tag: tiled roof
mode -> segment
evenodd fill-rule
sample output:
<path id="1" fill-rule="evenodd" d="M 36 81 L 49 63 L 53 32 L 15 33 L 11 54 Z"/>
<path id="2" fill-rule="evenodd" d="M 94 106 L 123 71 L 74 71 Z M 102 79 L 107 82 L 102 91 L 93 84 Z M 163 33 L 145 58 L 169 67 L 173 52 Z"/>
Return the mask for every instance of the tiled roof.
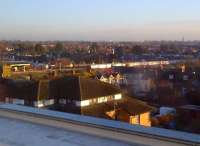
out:
<path id="1" fill-rule="evenodd" d="M 115 102 L 113 101 L 105 103 L 98 104 L 87 106 L 89 107 L 84 107 L 81 109 L 83 114 L 91 116 L 106 118 L 107 117 L 106 112 L 108 112 L 114 110 L 114 105 L 115 103 L 115 107 L 116 111 L 121 111 L 117 114 L 120 114 L 122 110 L 124 115 L 124 112 L 125 114 L 130 116 L 132 115 L 136 115 L 152 111 L 155 109 L 153 107 L 146 104 L 146 103 L 139 100 L 132 98 L 128 98 L 128 97 L 121 100 L 115 101 Z M 117 115 L 119 116 L 121 115 Z"/>
<path id="2" fill-rule="evenodd" d="M 39 83 L 35 81 L 25 80 L 8 80 L 6 84 L 8 87 L 10 94 L 9 92 L 9 97 L 23 99 L 33 99 L 37 98 L 38 84 Z"/>
<path id="3" fill-rule="evenodd" d="M 51 97 L 52 98 L 66 98 L 74 100 L 87 100 L 87 99 L 100 97 L 112 95 L 116 94 L 121 93 L 120 89 L 114 86 L 107 83 L 101 82 L 97 80 L 93 79 L 86 78 L 74 76 L 67 76 L 65 77 L 58 78 L 50 81 L 40 81 L 40 85 L 39 81 L 21 80 L 9 80 L 8 78 L 4 84 L 5 88 L 9 90 L 9 97 L 23 99 L 36 99 L 39 95 L 39 97 L 43 99 L 47 96 Z M 38 90 L 40 89 L 40 93 L 38 96 Z M 41 88 L 38 86 L 41 85 Z"/>
<path id="4" fill-rule="evenodd" d="M 121 90 L 118 88 L 114 86 L 107 83 L 101 82 L 97 80 L 82 77 L 74 76 L 67 76 L 61 78 L 55 79 L 50 82 L 50 90 L 51 94 L 49 95 L 59 98 L 66 98 L 64 97 L 70 98 L 74 100 L 87 100 L 87 99 L 100 97 L 112 95 L 116 94 L 121 93 Z"/>

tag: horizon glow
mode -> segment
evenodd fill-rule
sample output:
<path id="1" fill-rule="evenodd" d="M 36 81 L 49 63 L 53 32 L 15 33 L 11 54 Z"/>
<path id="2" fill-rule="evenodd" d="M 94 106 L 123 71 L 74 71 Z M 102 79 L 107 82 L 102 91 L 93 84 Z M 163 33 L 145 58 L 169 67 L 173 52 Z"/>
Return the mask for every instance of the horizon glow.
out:
<path id="1" fill-rule="evenodd" d="M 132 41 L 155 40 L 181 40 L 183 36 L 187 40 L 200 40 L 200 1 L 194 0 L 165 0 L 167 1 L 159 0 L 61 0 L 57 1 L 53 0 L 7 0 L 0 2 L 0 40 L 58 40 L 68 40 L 111 41 Z"/>

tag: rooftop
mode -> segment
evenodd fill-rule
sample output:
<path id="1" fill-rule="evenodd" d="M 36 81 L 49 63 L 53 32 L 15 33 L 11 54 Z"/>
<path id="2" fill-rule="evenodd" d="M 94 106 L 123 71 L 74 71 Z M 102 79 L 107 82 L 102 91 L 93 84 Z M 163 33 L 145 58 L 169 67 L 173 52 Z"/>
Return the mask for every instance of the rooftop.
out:
<path id="1" fill-rule="evenodd" d="M 96 80 L 88 78 L 81 77 L 75 76 L 66 76 L 68 77 L 59 78 L 52 81 L 51 82 L 51 87 L 52 87 L 51 91 L 53 92 L 52 95 L 52 96 L 57 97 L 65 97 L 67 96 L 72 97 L 76 99 L 88 100 L 89 99 L 94 98 L 107 96 L 121 93 L 121 91 L 118 87 Z M 54 89 L 56 88 L 57 90 Z"/>
<path id="2" fill-rule="evenodd" d="M 193 110 L 200 111 L 200 106 L 196 105 L 185 105 L 178 107 L 182 109 Z"/>
<path id="3" fill-rule="evenodd" d="M 66 145 L 75 146 L 94 146 L 92 145 L 101 146 L 113 146 L 111 145 L 117 146 L 121 145 L 122 146 L 142 146 L 146 145 L 159 146 L 175 146 L 192 145 L 196 145 L 200 144 L 200 136 L 194 134 L 163 129 L 157 128 L 147 128 L 140 126 L 136 126 L 130 125 L 126 123 L 96 118 L 65 113 L 22 106 L 5 104 L 1 104 L 0 107 L 0 124 L 3 126 L 0 126 L 0 145 L 5 146 L 33 146 L 44 145 L 53 146 L 57 145 L 62 146 Z"/>
<path id="4" fill-rule="evenodd" d="M 96 104 L 84 107 L 82 109 L 83 114 L 91 116 L 99 117 L 103 117 L 105 118 L 107 117 L 106 112 L 114 110 L 114 104 L 116 109 L 120 109 L 126 113 L 128 115 L 136 115 L 144 113 L 155 110 L 155 109 L 144 102 L 141 101 L 134 98 L 131 98 L 127 97 L 120 100 L 116 101 L 105 102 L 107 103 Z M 120 113 L 117 114 L 121 115 Z"/>
<path id="5" fill-rule="evenodd" d="M 41 82 L 42 91 L 41 96 L 44 98 L 50 96 L 48 97 L 57 98 L 66 98 L 67 95 L 69 97 L 67 98 L 72 98 L 75 100 L 87 100 L 92 98 L 108 96 L 117 94 L 121 93 L 121 91 L 118 87 L 105 83 L 93 79 L 75 76 L 65 76 L 67 77 L 58 78 L 51 80 L 42 80 L 38 81 L 32 80 L 19 80 L 5 79 L 0 80 L 0 85 L 3 89 L 4 87 L 4 92 L 0 93 L 0 94 L 15 98 L 24 99 L 34 99 L 37 97 L 38 93 L 38 88 Z"/>
<path id="6" fill-rule="evenodd" d="M 0 138 L 0 145 L 3 146 L 57 146 L 95 146 L 132 146 L 142 146 L 138 144 L 132 144 L 125 142 L 109 139 L 104 138 L 92 135 L 85 134 L 68 130 L 66 130 L 54 127 L 46 126 L 44 125 L 31 123 L 18 120 L 13 120 L 8 118 L 4 118 L 0 117 L 0 133 L 1 131 Z"/>

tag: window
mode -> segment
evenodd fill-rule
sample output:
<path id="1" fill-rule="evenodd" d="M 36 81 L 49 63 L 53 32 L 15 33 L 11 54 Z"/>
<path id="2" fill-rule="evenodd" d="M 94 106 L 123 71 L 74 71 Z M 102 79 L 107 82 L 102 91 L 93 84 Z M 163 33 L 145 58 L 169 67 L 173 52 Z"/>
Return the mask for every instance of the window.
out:
<path id="1" fill-rule="evenodd" d="M 80 104 L 81 107 L 88 106 L 90 105 L 90 101 L 88 100 L 83 100 L 85 101 L 81 101 Z"/>
<path id="2" fill-rule="evenodd" d="M 120 94 L 116 94 L 114 97 L 115 100 L 118 100 L 122 98 L 122 95 Z"/>

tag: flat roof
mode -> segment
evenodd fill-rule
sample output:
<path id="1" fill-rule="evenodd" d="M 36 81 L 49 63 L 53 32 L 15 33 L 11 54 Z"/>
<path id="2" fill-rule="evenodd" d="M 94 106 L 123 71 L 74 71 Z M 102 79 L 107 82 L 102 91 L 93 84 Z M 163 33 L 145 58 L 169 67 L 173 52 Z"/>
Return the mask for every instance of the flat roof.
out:
<path id="1" fill-rule="evenodd" d="M 53 111 L 22 106 L 6 104 L 2 104 L 0 107 L 0 144 L 5 141 L 13 143 L 20 141 L 25 142 L 27 146 L 32 141 L 42 140 L 40 137 L 43 137 L 45 142 L 46 138 L 50 144 L 56 142 L 61 142 L 55 145 L 62 146 L 63 142 L 62 139 L 68 139 L 70 136 L 76 142 L 82 142 L 77 144 L 72 143 L 72 144 L 66 142 L 63 144 L 76 145 L 74 146 L 84 145 L 88 146 L 93 145 L 98 145 L 102 146 L 107 145 L 131 145 L 148 145 L 160 145 L 162 142 L 162 146 L 175 145 L 173 146 L 182 145 L 196 145 L 200 144 L 200 135 L 183 132 L 175 131 L 165 129 L 150 127 L 136 126 L 121 122 L 103 119 L 91 117 Z M 50 134 L 54 134 L 51 140 L 44 136 L 45 134 L 47 136 Z M 41 135 L 38 133 L 43 133 L 44 135 Z M 38 129 L 38 132 L 33 130 Z M 11 140 L 13 136 L 15 139 Z M 45 143 L 42 143 L 41 145 L 45 145 Z M 17 145 L 10 145 L 13 146 L 19 146 Z M 12 120 L 6 118 L 12 118 Z M 22 135 L 20 139 L 20 135 Z"/>
<path id="2" fill-rule="evenodd" d="M 53 127 L 27 122 L 5 118 L 0 117 L 0 145 L 3 146 L 132 146 L 142 146 L 138 144 L 130 144 L 125 142 L 109 139 L 104 138 L 92 135 L 89 135 L 78 132 L 74 132 L 69 130 L 65 130 Z"/>
<path id="3" fill-rule="evenodd" d="M 196 105 L 182 105 L 184 106 L 180 106 L 179 108 L 189 110 L 193 110 L 200 111 L 200 106 Z"/>

